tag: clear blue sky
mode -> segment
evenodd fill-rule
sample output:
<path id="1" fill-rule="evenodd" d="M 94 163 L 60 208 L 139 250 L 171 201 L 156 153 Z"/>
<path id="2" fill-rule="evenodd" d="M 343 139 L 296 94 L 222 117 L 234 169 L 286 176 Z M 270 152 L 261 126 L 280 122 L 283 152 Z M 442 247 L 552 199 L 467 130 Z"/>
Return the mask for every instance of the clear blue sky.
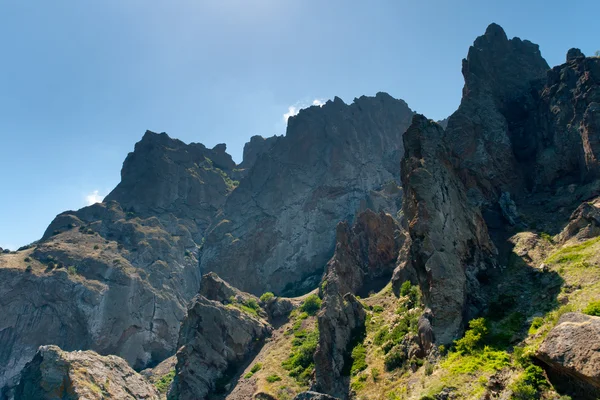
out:
<path id="1" fill-rule="evenodd" d="M 527 1 L 376 0 L 372 1 L 329 0 L 121 0 L 83 1 L 77 0 L 0 0 L 0 247 L 14 248 L 38 239 L 57 212 L 83 207 L 91 194 L 106 195 L 118 182 L 122 162 L 146 129 L 165 132 L 187 142 L 201 142 L 210 147 L 224 141 L 236 161 L 240 161 L 244 142 L 253 134 L 266 136 L 285 133 L 284 114 L 291 108 L 338 96 L 348 102 L 361 95 L 385 91 L 408 102 L 410 107 L 436 120 L 448 116 L 459 104 L 462 86 L 461 61 L 475 37 L 483 33 L 490 22 L 502 24 L 509 37 L 517 36 L 538 43 L 549 65 L 560 64 L 570 47 L 580 47 L 588 56 L 600 47 L 600 0 L 579 0 L 574 3 L 551 0 Z"/>

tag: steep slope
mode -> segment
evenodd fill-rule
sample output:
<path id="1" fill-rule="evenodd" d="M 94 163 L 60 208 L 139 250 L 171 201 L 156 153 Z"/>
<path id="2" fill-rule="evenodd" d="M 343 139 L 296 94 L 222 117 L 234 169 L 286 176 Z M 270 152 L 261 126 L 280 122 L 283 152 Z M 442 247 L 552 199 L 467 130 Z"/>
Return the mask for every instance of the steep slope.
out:
<path id="1" fill-rule="evenodd" d="M 2 258 L 0 265 L 0 311 L 4 317 L 0 323 L 0 385 L 13 384 L 18 373 L 41 344 L 56 344 L 67 350 L 91 349 L 103 354 L 117 354 L 138 369 L 154 365 L 175 352 L 179 328 L 188 302 L 198 291 L 200 279 L 197 256 L 205 228 L 236 184 L 227 175 L 235 165 L 222 144 L 210 150 L 199 144 L 187 145 L 164 134 L 147 132 L 124 163 L 121 182 L 107 197 L 105 202 L 58 215 L 32 249 Z"/>
<path id="2" fill-rule="evenodd" d="M 356 212 L 367 202 L 372 191 L 381 189 L 387 181 L 397 180 L 399 158 L 402 152 L 402 135 L 410 123 L 412 112 L 403 101 L 394 99 L 386 94 L 380 93 L 373 97 L 361 97 L 349 106 L 338 98 L 320 107 L 314 106 L 304 110 L 289 120 L 286 136 L 277 140 L 268 152 L 262 153 L 239 186 L 228 198 L 215 224 L 210 228 L 201 256 L 200 264 L 203 271 L 214 271 L 235 286 L 255 294 L 269 290 L 276 292 L 313 289 L 318 281 L 326 263 L 333 253 L 335 225 L 342 220 L 352 221 Z M 314 280 L 303 288 L 301 283 L 312 275 Z"/>

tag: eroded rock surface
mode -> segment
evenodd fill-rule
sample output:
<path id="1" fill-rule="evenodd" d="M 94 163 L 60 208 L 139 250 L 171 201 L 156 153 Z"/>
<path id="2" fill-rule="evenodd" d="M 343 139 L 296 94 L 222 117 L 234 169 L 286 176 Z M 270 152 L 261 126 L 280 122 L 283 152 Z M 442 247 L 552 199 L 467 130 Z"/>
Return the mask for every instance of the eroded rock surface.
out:
<path id="1" fill-rule="evenodd" d="M 389 280 L 395 267 L 404 236 L 396 222 L 391 216 L 382 212 L 378 213 L 368 210 L 358 215 L 357 219 L 351 228 L 347 222 L 340 222 L 337 227 L 336 238 L 336 249 L 334 255 L 327 265 L 323 282 L 337 280 L 338 290 L 343 295 L 347 293 L 364 295 L 373 289 L 381 289 Z"/>
<path id="2" fill-rule="evenodd" d="M 130 368 L 125 360 L 115 356 L 101 356 L 92 351 L 82 351 L 66 352 L 55 346 L 41 346 L 32 361 L 27 364 L 22 373 L 21 381 L 16 389 L 15 400 L 28 400 L 35 399 L 44 400 L 65 399 L 69 400 L 84 399 L 88 400 L 113 399 L 158 400 L 159 396 L 154 387 L 140 375 Z"/>
<path id="3" fill-rule="evenodd" d="M 443 140 L 444 130 L 437 124 L 418 114 L 404 136 L 405 155 L 402 161 L 402 179 L 404 191 L 403 208 L 410 238 L 407 257 L 394 274 L 393 282 L 396 291 L 405 280 L 417 280 L 423 292 L 425 304 L 431 309 L 433 332 L 438 343 L 448 343 L 460 334 L 465 322 L 462 318 L 467 313 L 468 293 L 477 292 L 476 272 L 486 267 L 496 250 L 489 238 L 484 220 L 478 208 L 469 203 L 464 186 L 448 161 L 448 151 Z"/>
<path id="4" fill-rule="evenodd" d="M 191 302 L 180 330 L 177 356 L 176 375 L 172 389 L 174 396 L 180 400 L 204 399 L 211 393 L 225 390 L 224 385 L 230 375 L 247 360 L 247 357 L 261 345 L 264 338 L 270 334 L 272 328 L 264 320 L 231 306 L 226 306 L 216 301 L 209 300 L 199 294 Z"/>
<path id="5" fill-rule="evenodd" d="M 560 318 L 557 325 L 552 329 L 539 348 L 536 357 L 545 363 L 552 382 L 571 393 L 579 399 L 596 399 L 600 394 L 600 318 L 577 313 L 567 313 Z"/>
<path id="6" fill-rule="evenodd" d="M 301 111 L 298 115 L 289 119 L 286 136 L 277 140 L 270 150 L 260 155 L 237 189 L 228 197 L 219 220 L 210 228 L 201 257 L 201 267 L 204 272 L 214 271 L 233 285 L 256 295 L 270 290 L 280 295 L 286 289 L 291 290 L 312 274 L 319 280 L 325 265 L 333 253 L 335 244 L 335 228 L 338 222 L 344 220 L 352 221 L 356 212 L 367 200 L 372 190 L 379 190 L 388 182 L 398 178 L 398 164 L 402 149 L 401 137 L 410 122 L 413 113 L 403 101 L 394 99 L 386 94 L 380 93 L 373 97 L 361 97 L 348 106 L 339 97 L 320 107 L 315 106 Z"/>

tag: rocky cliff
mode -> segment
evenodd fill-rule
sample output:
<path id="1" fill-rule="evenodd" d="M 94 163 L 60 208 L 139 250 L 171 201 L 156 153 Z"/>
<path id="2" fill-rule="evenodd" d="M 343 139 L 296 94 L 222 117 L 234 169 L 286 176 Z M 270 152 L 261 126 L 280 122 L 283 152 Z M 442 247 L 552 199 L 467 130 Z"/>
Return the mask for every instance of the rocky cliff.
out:
<path id="1" fill-rule="evenodd" d="M 138 374 L 123 360 L 115 356 L 101 356 L 94 352 L 88 351 L 65 352 L 56 346 L 41 346 L 32 361 L 27 364 L 23 371 L 21 380 L 16 390 L 15 399 L 20 400 L 36 399 L 40 400 L 61 399 L 75 400 L 80 399 L 98 400 L 103 399 L 158 400 L 159 396 L 154 387 Z"/>
<path id="2" fill-rule="evenodd" d="M 401 137 L 411 121 L 412 112 L 403 101 L 394 99 L 386 94 L 380 93 L 373 97 L 361 97 L 348 106 L 339 97 L 321 107 L 314 106 L 304 110 L 289 120 L 286 136 L 277 140 L 270 150 L 259 157 L 235 191 L 229 196 L 216 222 L 209 230 L 199 263 L 203 271 L 214 271 L 235 286 L 255 294 L 269 290 L 277 293 L 299 287 L 306 278 L 313 276 L 313 284 L 319 281 L 323 268 L 333 253 L 335 244 L 334 235 L 336 223 L 343 220 L 352 221 L 356 212 L 364 205 L 372 191 L 381 189 L 385 184 L 398 178 L 398 165 L 402 151 Z"/>

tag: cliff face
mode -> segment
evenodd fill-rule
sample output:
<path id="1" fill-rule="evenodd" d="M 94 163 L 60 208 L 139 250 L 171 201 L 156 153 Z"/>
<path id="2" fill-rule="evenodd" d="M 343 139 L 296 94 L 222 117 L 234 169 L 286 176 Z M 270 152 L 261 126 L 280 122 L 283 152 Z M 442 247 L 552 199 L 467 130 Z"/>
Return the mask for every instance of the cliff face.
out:
<path id="1" fill-rule="evenodd" d="M 432 327 L 438 343 L 448 343 L 462 332 L 469 294 L 475 294 L 478 290 L 477 273 L 491 265 L 496 250 L 488 235 L 485 223 L 478 208 L 468 202 L 465 188 L 448 161 L 448 152 L 443 140 L 443 129 L 437 124 L 418 114 L 404 136 L 405 155 L 402 161 L 402 181 L 404 189 L 403 208 L 410 239 L 407 243 L 408 250 L 406 258 L 397 269 L 393 281 L 397 291 L 405 280 L 417 281 L 423 291 L 425 302 L 431 309 L 434 316 Z"/>
<path id="2" fill-rule="evenodd" d="M 203 271 L 214 271 L 234 285 L 256 294 L 268 291 L 281 292 L 299 284 L 312 274 L 318 281 L 325 265 L 333 253 L 335 225 L 341 220 L 351 220 L 372 191 L 382 188 L 385 183 L 398 178 L 398 164 L 402 149 L 401 136 L 408 126 L 413 113 L 404 102 L 382 93 L 373 98 L 361 97 L 348 106 L 338 98 L 320 107 L 310 107 L 289 120 L 286 136 L 277 140 L 269 152 L 263 153 L 256 161 L 238 187 L 228 198 L 216 222 L 209 230 L 201 256 L 200 266 Z"/>

